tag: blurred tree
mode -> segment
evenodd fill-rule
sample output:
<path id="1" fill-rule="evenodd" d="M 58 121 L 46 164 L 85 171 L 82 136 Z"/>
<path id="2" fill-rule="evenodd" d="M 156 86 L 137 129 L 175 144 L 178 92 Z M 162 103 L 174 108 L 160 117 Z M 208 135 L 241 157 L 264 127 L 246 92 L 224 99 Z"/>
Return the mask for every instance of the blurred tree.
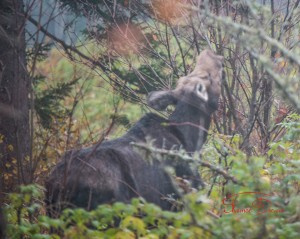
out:
<path id="1" fill-rule="evenodd" d="M 156 88 L 170 88 L 179 77 L 188 73 L 196 55 L 204 48 L 212 48 L 220 54 L 225 56 L 226 73 L 227 78 L 224 82 L 220 111 L 215 118 L 216 129 L 221 133 L 230 135 L 237 134 L 242 138 L 240 147 L 250 154 L 267 151 L 269 142 L 278 134 L 276 124 L 283 120 L 293 109 L 300 110 L 297 98 L 294 70 L 292 65 L 280 63 L 289 61 L 293 64 L 298 62 L 297 57 L 291 57 L 290 49 L 297 49 L 297 29 L 299 25 L 299 0 L 283 1 L 235 1 L 231 0 L 221 1 L 181 0 L 168 1 L 158 0 L 132 1 L 118 0 L 82 0 L 78 1 L 60 0 L 62 9 L 75 13 L 79 18 L 87 19 L 87 27 L 83 32 L 89 41 L 94 41 L 97 49 L 87 57 L 75 51 L 74 46 L 68 46 L 61 42 L 64 48 L 86 60 L 94 67 L 100 66 L 101 74 L 128 100 L 140 101 L 140 96 Z M 285 82 L 277 80 L 280 78 L 287 79 Z M 278 92 L 282 92 L 286 102 Z M 276 84 L 278 91 L 273 89 Z"/>
<path id="2" fill-rule="evenodd" d="M 24 4 L 22 0 L 4 0 L 0 2 L 0 94 L 0 169 L 1 173 L 0 184 L 0 191 L 4 192 L 11 191 L 18 184 L 31 182 L 31 177 L 30 166 L 25 162 L 29 162 L 31 142 L 30 137 L 29 110 L 29 79 L 27 74 L 25 50 L 26 49 L 25 40 L 25 29 Z M 16 163 L 16 167 L 11 166 Z"/>

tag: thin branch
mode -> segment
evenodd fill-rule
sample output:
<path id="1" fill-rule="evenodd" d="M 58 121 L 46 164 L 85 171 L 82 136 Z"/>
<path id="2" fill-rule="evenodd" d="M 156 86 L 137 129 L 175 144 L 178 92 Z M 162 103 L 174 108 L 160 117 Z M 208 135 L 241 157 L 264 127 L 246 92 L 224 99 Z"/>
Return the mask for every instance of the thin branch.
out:
<path id="1" fill-rule="evenodd" d="M 242 183 L 238 181 L 235 177 L 228 174 L 225 170 L 221 168 L 199 159 L 196 159 L 187 155 L 181 153 L 177 151 L 171 150 L 160 149 L 143 143 L 131 143 L 131 145 L 136 146 L 134 147 L 140 148 L 147 151 L 147 152 L 152 153 L 163 155 L 171 156 L 172 157 L 181 159 L 191 163 L 195 163 L 208 168 L 223 176 L 225 179 L 230 180 L 234 183 L 236 184 L 243 185 Z"/>
<path id="2" fill-rule="evenodd" d="M 181 56 L 183 64 L 185 76 L 186 75 L 188 74 L 187 71 L 186 65 L 185 58 L 181 44 L 176 34 L 176 33 L 173 28 L 171 24 L 170 23 L 170 28 L 172 32 L 177 44 L 180 51 Z"/>

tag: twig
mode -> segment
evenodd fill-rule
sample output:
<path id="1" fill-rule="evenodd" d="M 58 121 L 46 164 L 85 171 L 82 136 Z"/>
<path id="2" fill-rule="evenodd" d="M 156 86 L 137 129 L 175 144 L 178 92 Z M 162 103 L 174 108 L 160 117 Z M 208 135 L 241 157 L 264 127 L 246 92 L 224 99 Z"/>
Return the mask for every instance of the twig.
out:
<path id="1" fill-rule="evenodd" d="M 243 185 L 242 183 L 237 180 L 234 176 L 228 174 L 224 169 L 220 168 L 202 160 L 188 156 L 177 151 L 173 150 L 168 150 L 156 148 L 152 146 L 142 143 L 136 143 L 132 142 L 131 145 L 135 146 L 135 147 L 143 149 L 151 153 L 155 153 L 157 154 L 170 156 L 175 158 L 179 158 L 188 162 L 195 163 L 208 168 L 222 175 L 225 179 L 230 180 L 234 183 L 237 184 Z"/>

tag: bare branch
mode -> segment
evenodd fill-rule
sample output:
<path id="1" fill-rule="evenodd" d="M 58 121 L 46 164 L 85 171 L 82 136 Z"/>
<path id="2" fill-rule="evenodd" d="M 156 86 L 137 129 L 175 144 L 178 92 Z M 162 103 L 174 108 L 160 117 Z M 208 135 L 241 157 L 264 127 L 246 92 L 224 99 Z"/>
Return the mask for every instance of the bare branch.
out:
<path id="1" fill-rule="evenodd" d="M 233 183 L 243 185 L 243 183 L 239 182 L 238 181 L 234 176 L 228 174 L 225 170 L 221 168 L 204 161 L 200 159 L 194 158 L 185 154 L 183 154 L 178 151 L 161 149 L 156 148 L 146 144 L 140 143 L 131 143 L 131 145 L 136 146 L 134 147 L 140 148 L 147 151 L 147 152 L 152 153 L 168 156 L 186 161 L 190 163 L 195 163 L 208 168 L 223 176 L 224 178 L 233 182 Z"/>

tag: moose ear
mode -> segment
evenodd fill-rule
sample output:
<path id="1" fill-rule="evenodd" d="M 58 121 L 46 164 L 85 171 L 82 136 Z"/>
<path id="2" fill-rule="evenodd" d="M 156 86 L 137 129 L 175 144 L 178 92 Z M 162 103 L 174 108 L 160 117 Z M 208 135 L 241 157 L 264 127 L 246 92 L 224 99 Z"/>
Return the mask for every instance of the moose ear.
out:
<path id="1" fill-rule="evenodd" d="M 177 102 L 177 100 L 172 92 L 173 91 L 153 91 L 148 94 L 147 102 L 149 106 L 155 109 L 160 111 L 164 110 L 170 105 L 175 105 Z"/>

